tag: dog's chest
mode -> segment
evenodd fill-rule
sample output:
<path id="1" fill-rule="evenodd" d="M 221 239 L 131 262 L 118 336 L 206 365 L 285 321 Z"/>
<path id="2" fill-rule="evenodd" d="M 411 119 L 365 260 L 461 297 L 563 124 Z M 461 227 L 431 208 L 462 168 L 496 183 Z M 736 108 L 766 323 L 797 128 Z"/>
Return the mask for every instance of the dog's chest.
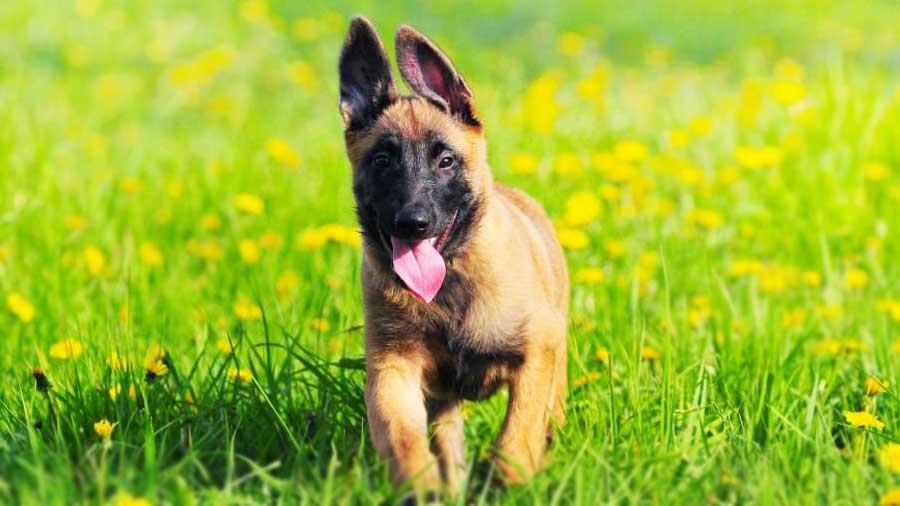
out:
<path id="1" fill-rule="evenodd" d="M 474 328 L 462 322 L 451 322 L 435 325 L 427 337 L 429 350 L 434 360 L 434 368 L 426 378 L 433 395 L 445 397 L 460 398 L 468 400 L 482 400 L 494 394 L 498 388 L 504 385 L 525 360 L 525 354 L 521 329 L 521 325 L 499 325 L 495 328 L 485 329 Z"/>

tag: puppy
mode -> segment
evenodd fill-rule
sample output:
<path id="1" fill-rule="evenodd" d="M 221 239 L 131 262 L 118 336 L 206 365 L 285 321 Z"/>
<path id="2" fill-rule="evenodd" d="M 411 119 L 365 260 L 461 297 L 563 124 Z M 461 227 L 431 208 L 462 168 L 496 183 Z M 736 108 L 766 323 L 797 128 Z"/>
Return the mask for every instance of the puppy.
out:
<path id="1" fill-rule="evenodd" d="M 395 48 L 400 73 L 413 94 L 401 97 L 393 79 L 390 63 L 376 29 L 363 17 L 351 21 L 339 62 L 340 110 L 345 126 L 346 151 L 353 170 L 353 189 L 364 246 L 361 274 L 365 312 L 366 379 L 365 397 L 371 434 L 376 449 L 388 463 L 394 485 L 411 484 L 417 492 L 457 492 L 466 475 L 460 400 L 483 400 L 505 385 L 509 390 L 507 414 L 491 455 L 505 481 L 513 483 L 525 481 L 538 470 L 553 426 L 563 425 L 567 382 L 567 318 L 570 288 L 564 256 L 547 215 L 539 204 L 523 192 L 495 183 L 486 160 L 486 143 L 470 89 L 448 59 L 426 36 L 405 25 L 396 32 Z"/>

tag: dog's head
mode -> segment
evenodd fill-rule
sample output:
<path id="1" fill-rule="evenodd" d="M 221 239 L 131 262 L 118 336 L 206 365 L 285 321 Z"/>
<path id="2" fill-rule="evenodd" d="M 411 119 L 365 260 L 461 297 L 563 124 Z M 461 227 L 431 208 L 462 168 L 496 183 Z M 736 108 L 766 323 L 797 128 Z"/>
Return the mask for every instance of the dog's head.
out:
<path id="1" fill-rule="evenodd" d="M 491 175 L 485 160 L 485 146 L 481 124 L 476 114 L 471 91 L 445 55 L 424 35 L 405 25 L 397 30 L 395 46 L 400 73 L 412 92 L 412 96 L 400 96 L 393 79 L 389 61 L 379 36 L 368 20 L 358 17 L 351 22 L 340 59 L 340 109 L 346 127 L 345 138 L 348 156 L 353 167 L 353 187 L 364 243 L 387 270 L 393 270 L 413 293 L 427 302 L 434 297 L 443 280 L 445 263 L 460 254 L 470 237 L 491 184 Z"/>

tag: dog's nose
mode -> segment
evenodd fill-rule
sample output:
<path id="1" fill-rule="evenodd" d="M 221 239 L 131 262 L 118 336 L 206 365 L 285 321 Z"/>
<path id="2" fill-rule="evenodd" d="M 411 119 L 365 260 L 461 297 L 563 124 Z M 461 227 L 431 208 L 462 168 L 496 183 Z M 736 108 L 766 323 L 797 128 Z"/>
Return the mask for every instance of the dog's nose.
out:
<path id="1" fill-rule="evenodd" d="M 394 231 L 397 237 L 406 239 L 423 238 L 428 230 L 430 224 L 429 213 L 422 207 L 415 206 L 401 209 L 395 216 Z"/>

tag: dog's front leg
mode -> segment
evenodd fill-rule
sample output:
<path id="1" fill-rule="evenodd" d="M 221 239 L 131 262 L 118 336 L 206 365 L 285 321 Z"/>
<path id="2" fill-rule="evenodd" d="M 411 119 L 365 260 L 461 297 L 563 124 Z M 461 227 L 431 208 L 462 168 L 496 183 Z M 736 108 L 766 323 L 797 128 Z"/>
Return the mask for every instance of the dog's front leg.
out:
<path id="1" fill-rule="evenodd" d="M 432 429 L 432 444 L 440 464 L 444 480 L 451 495 L 457 494 L 466 473 L 466 467 L 464 441 L 463 420 L 459 400 L 431 399 L 428 403 L 429 422 Z"/>
<path id="2" fill-rule="evenodd" d="M 380 357 L 367 366 L 366 391 L 366 401 L 369 425 L 374 444 L 380 456 L 388 462 L 392 482 L 399 487 L 411 483 L 417 492 L 439 491 L 441 484 L 439 467 L 436 458 L 430 451 L 427 414 L 421 383 L 422 368 L 413 361 L 403 356 L 390 355 Z"/>
<path id="3" fill-rule="evenodd" d="M 557 422 L 562 422 L 562 406 L 560 376 L 560 356 L 565 354 L 564 325 L 561 339 L 557 337 L 537 343 L 533 343 L 526 352 L 525 360 L 510 382 L 508 407 L 502 430 L 495 444 L 495 462 L 506 483 L 520 483 L 529 479 L 539 470 L 547 441 L 548 431 L 552 413 Z"/>

